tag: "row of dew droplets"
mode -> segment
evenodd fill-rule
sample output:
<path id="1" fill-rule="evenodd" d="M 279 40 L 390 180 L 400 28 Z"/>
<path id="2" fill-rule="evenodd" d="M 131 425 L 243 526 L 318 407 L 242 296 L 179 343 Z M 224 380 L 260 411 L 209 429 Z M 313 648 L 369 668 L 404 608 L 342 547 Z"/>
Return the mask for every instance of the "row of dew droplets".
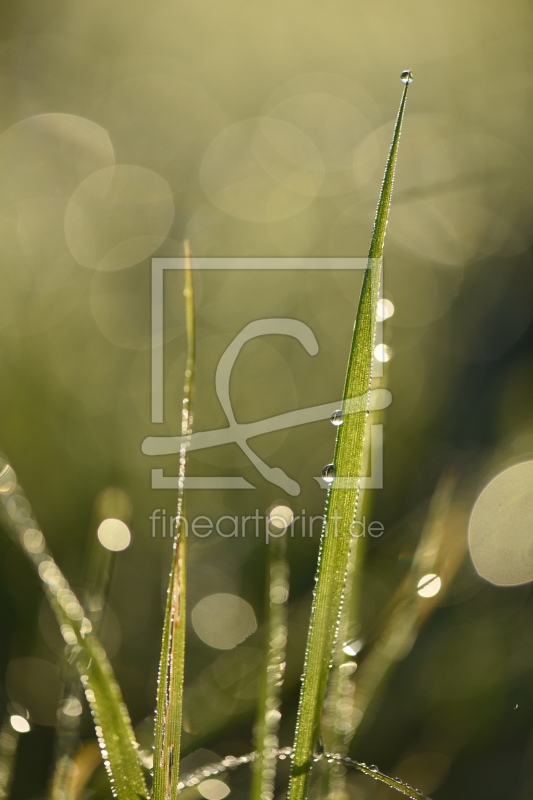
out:
<path id="1" fill-rule="evenodd" d="M 88 704 L 94 721 L 96 734 L 114 797 L 125 797 L 129 789 L 135 787 L 141 797 L 147 797 L 146 789 L 136 752 L 138 748 L 128 714 L 104 650 L 92 633 L 92 625 L 72 589 L 47 548 L 45 538 L 32 514 L 30 505 L 22 489 L 18 484 L 15 472 L 6 459 L 0 458 L 0 499 L 6 526 L 12 538 L 22 546 L 24 552 L 36 567 L 46 595 L 56 615 L 62 635 L 66 644 L 66 656 L 76 665 Z M 109 752 L 112 747 L 124 770 L 121 774 L 119 791 Z M 103 712 L 113 724 L 100 725 Z M 122 732 L 127 738 L 127 742 L 120 738 Z M 108 743 L 104 737 L 104 726 L 108 738 Z"/>
<path id="2" fill-rule="evenodd" d="M 381 772 L 376 765 L 369 765 L 334 753 L 323 753 L 315 756 L 314 761 L 326 760 L 329 764 L 340 764 L 357 771 L 382 783 L 414 800 L 429 800 L 419 790 L 414 788 L 399 778 L 392 778 Z M 204 766 L 188 774 L 181 779 L 177 787 L 178 794 L 189 788 L 196 786 L 213 776 L 225 773 L 258 761 L 261 754 L 255 751 L 239 757 L 227 756 L 219 762 Z M 282 761 L 292 756 L 294 751 L 291 746 L 275 750 L 275 757 Z"/>
<path id="3" fill-rule="evenodd" d="M 322 472 L 322 476 L 323 480 L 327 483 L 332 483 L 336 476 L 335 467 L 334 463 L 330 463 L 323 468 Z M 342 410 L 337 410 L 331 415 L 330 420 L 333 425 L 338 428 L 342 424 L 344 420 L 344 414 Z"/>

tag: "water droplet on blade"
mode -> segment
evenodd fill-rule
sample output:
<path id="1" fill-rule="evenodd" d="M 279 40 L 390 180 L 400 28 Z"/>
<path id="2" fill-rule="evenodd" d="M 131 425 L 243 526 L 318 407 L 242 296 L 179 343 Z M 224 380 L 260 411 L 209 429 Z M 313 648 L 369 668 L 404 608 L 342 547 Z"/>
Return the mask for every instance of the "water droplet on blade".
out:
<path id="1" fill-rule="evenodd" d="M 343 423 L 344 417 L 342 410 L 337 410 L 331 415 L 330 419 L 332 424 L 336 426 L 340 426 Z"/>
<path id="2" fill-rule="evenodd" d="M 325 466 L 322 471 L 322 477 L 325 482 L 330 483 L 335 479 L 335 465 L 332 463 Z"/>
<path id="3" fill-rule="evenodd" d="M 400 78 L 403 84 L 410 84 L 413 80 L 413 78 L 411 70 L 406 70 L 401 73 L 401 74 Z"/>

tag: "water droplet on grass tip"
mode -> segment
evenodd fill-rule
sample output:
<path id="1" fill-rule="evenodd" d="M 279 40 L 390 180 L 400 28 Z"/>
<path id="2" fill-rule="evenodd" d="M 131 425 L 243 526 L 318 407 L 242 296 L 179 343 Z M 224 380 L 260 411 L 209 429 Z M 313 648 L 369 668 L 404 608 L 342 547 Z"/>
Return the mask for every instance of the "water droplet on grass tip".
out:
<path id="1" fill-rule="evenodd" d="M 411 70 L 406 70 L 401 73 L 401 74 L 400 78 L 403 84 L 410 84 L 413 80 L 413 78 Z"/>
<path id="2" fill-rule="evenodd" d="M 342 410 L 337 410 L 331 415 L 330 419 L 332 424 L 336 426 L 340 426 L 343 423 L 344 417 Z"/>

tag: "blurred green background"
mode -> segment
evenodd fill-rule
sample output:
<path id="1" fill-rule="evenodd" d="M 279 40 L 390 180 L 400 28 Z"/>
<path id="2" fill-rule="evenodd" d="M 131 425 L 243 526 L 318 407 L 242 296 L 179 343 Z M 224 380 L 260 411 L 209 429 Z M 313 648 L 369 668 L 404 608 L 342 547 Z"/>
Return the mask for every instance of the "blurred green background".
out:
<path id="1" fill-rule="evenodd" d="M 176 492 L 151 488 L 151 468 L 177 475 L 177 456 L 149 457 L 140 452 L 143 438 L 178 433 L 185 350 L 183 287 L 178 272 L 167 276 L 165 296 L 165 422 L 150 422 L 150 257 L 180 255 L 186 237 L 195 256 L 365 256 L 404 69 L 413 69 L 386 244 L 384 292 L 396 309 L 382 333 L 392 355 L 382 380 L 394 399 L 382 419 L 385 426 L 384 489 L 371 491 L 369 517 L 384 523 L 384 537 L 368 541 L 362 595 L 363 640 L 370 640 L 397 585 L 406 574 L 439 474 L 452 463 L 460 475 L 454 502 L 465 519 L 484 485 L 507 466 L 533 458 L 533 332 L 531 106 L 531 7 L 523 2 L 479 2 L 271 3 L 200 0 L 194 3 L 5 2 L 0 47 L 0 448 L 9 457 L 58 562 L 75 588 L 86 589 L 88 560 L 94 557 L 102 491 L 119 486 L 129 497 L 132 544 L 114 557 L 103 635 L 143 748 L 149 749 L 163 608 L 171 550 L 169 538 L 153 537 L 150 516 L 156 507 L 174 513 Z M 469 557 L 355 741 L 352 755 L 411 781 L 440 800 L 471 798 L 526 800 L 533 793 L 533 606 L 529 585 L 501 588 L 479 578 Z M 361 280 L 360 272 L 201 272 L 196 278 L 198 352 L 195 430 L 207 430 L 227 425 L 214 388 L 215 365 L 229 344 L 247 322 L 268 317 L 298 318 L 312 328 L 321 350 L 312 358 L 292 338 L 269 337 L 246 344 L 232 374 L 231 398 L 239 423 L 340 399 Z M 245 601 L 249 637 L 238 647 L 211 648 L 191 624 L 187 644 L 185 753 L 241 754 L 250 750 L 261 649 L 266 546 L 263 538 L 214 536 L 190 541 L 189 612 L 213 593 L 235 594 Z M 63 646 L 32 569 L 8 536 L 1 536 L 0 705 L 24 704 L 34 725 L 21 742 L 12 797 L 43 798 L 53 756 L 55 708 L 60 696 Z M 332 456 L 335 431 L 327 420 L 250 440 L 257 455 L 301 484 L 301 494 L 292 498 L 262 478 L 236 445 L 190 453 L 189 475 L 244 476 L 254 491 L 190 491 L 187 516 L 262 515 L 274 503 L 290 504 L 296 514 L 321 515 L 326 494 L 314 479 Z M 281 742 L 291 744 L 319 536 L 303 538 L 297 524 L 288 550 L 291 567 L 290 625 Z M 348 785 L 352 800 L 392 797 L 393 793 L 359 777 Z M 97 771 L 92 790 L 106 798 L 105 776 Z M 83 718 L 84 742 L 92 738 L 90 719 Z M 236 773 L 233 794 L 243 793 Z"/>

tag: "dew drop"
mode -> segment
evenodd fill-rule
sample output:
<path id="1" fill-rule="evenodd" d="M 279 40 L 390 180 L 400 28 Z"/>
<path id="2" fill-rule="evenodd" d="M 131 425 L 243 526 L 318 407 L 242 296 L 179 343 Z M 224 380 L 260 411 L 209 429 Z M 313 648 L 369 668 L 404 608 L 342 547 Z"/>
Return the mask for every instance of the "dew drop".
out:
<path id="1" fill-rule="evenodd" d="M 332 424 L 336 426 L 340 426 L 343 423 L 344 419 L 343 411 L 341 410 L 338 410 L 334 411 L 330 418 Z"/>
<path id="2" fill-rule="evenodd" d="M 413 78 L 411 70 L 406 70 L 401 73 L 401 74 L 400 78 L 403 84 L 410 84 L 413 80 Z"/>
<path id="3" fill-rule="evenodd" d="M 325 482 L 330 483 L 335 479 L 335 465 L 332 463 L 325 466 L 322 471 L 322 477 Z"/>

